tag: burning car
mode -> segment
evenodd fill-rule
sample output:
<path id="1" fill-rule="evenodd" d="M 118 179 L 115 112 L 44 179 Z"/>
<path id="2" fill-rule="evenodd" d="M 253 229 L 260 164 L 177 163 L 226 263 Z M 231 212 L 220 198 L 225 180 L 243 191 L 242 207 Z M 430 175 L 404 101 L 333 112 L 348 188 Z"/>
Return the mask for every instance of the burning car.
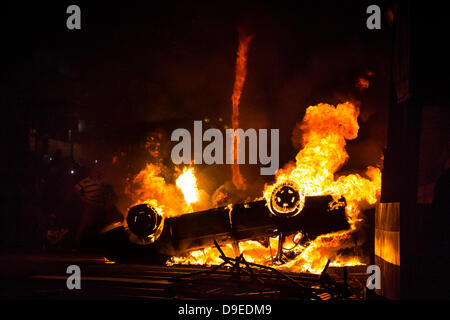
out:
<path id="1" fill-rule="evenodd" d="M 234 244 L 236 248 L 239 241 L 264 239 L 277 236 L 281 238 L 301 232 L 303 242 L 310 241 L 323 234 L 344 230 L 350 228 L 345 215 L 345 198 L 336 199 L 331 196 L 319 196 L 305 197 L 304 191 L 296 183 L 289 181 L 279 185 L 273 190 L 269 201 L 263 199 L 242 204 L 230 205 L 199 212 L 195 212 L 173 217 L 165 218 L 164 213 L 148 203 L 142 203 L 131 207 L 123 224 L 105 232 L 104 236 L 109 248 L 109 257 L 116 260 L 127 259 L 154 259 L 165 256 L 177 256 L 191 251 L 213 246 L 215 241 L 221 245 Z M 282 259 L 281 252 L 278 248 L 278 259 Z"/>

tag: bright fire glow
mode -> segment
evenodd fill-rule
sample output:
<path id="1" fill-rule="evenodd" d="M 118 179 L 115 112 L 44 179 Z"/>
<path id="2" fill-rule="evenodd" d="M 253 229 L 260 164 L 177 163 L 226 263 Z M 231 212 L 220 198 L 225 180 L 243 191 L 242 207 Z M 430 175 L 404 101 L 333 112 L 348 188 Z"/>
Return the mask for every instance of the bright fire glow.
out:
<path id="1" fill-rule="evenodd" d="M 197 185 L 197 179 L 195 176 L 193 168 L 184 168 L 182 174 L 178 177 L 176 181 L 176 185 L 182 192 L 184 196 L 186 203 L 190 206 L 199 200 L 198 190 Z"/>
<path id="2" fill-rule="evenodd" d="M 373 167 L 368 167 L 363 176 L 359 174 L 337 175 L 336 173 L 348 159 L 348 155 L 345 149 L 346 141 L 357 138 L 359 127 L 357 120 L 360 111 L 350 101 L 336 106 L 323 103 L 308 107 L 299 128 L 303 131 L 302 148 L 297 155 L 295 163 L 290 163 L 282 169 L 277 172 L 276 183 L 266 186 L 263 193 L 265 198 L 269 201 L 270 195 L 276 184 L 288 180 L 293 180 L 306 191 L 306 196 L 323 195 L 332 195 L 337 199 L 343 195 L 347 201 L 346 215 L 351 228 L 347 230 L 321 235 L 304 247 L 300 246 L 295 247 L 296 257 L 277 267 L 281 269 L 298 272 L 310 272 L 317 273 L 322 271 L 329 258 L 332 266 L 347 266 L 360 264 L 360 259 L 357 255 L 343 256 L 338 250 L 354 247 L 354 231 L 358 228 L 358 224 L 361 220 L 359 216 L 361 208 L 376 204 L 381 188 L 381 172 L 379 168 Z M 277 253 L 278 239 L 269 239 L 270 245 L 266 246 L 256 241 L 239 242 L 240 251 L 248 261 L 264 264 L 270 264 Z M 170 263 L 201 264 L 217 264 L 222 262 L 215 248 L 207 248 L 194 251 L 184 257 L 173 257 Z M 284 243 L 285 248 L 290 247 L 289 240 Z"/>
<path id="3" fill-rule="evenodd" d="M 273 266 L 287 271 L 319 273 L 330 259 L 330 266 L 347 266 L 360 264 L 360 258 L 355 251 L 354 235 L 361 221 L 360 213 L 362 209 L 372 206 L 378 201 L 381 188 L 381 172 L 379 168 L 370 166 L 363 172 L 344 175 L 337 172 L 346 162 L 349 156 L 345 149 L 347 141 L 357 138 L 359 127 L 358 122 L 359 110 L 352 102 L 346 102 L 335 106 L 323 103 L 308 107 L 299 127 L 303 133 L 301 144 L 302 148 L 296 156 L 295 162 L 291 162 L 277 172 L 275 184 L 266 185 L 261 194 L 269 202 L 271 193 L 278 184 L 288 181 L 293 181 L 306 192 L 304 196 L 332 195 L 335 200 L 330 206 L 337 205 L 336 200 L 343 196 L 347 203 L 345 211 L 351 229 L 322 235 L 307 243 L 297 244 L 301 234 L 288 236 L 283 246 L 289 253 L 289 261 L 282 264 L 272 264 L 277 255 L 278 238 L 270 238 L 264 244 L 258 241 L 244 241 L 239 243 L 239 250 L 248 261 Z M 205 206 L 210 203 L 206 200 L 200 201 L 200 194 L 197 184 L 197 179 L 193 168 L 184 168 L 174 184 L 167 183 L 163 173 L 168 171 L 160 163 L 147 165 L 129 184 L 126 191 L 136 203 L 149 202 L 167 217 L 175 216 L 194 211 L 194 203 L 199 208 L 201 204 Z M 232 128 L 238 128 L 239 102 L 247 72 L 246 68 L 248 47 L 252 37 L 240 34 L 238 53 L 236 64 L 236 75 L 232 98 L 233 105 Z M 218 250 L 210 247 L 191 252 L 181 257 L 172 257 L 167 264 L 196 264 L 209 265 L 222 263 Z M 245 190 L 245 180 L 240 173 L 238 165 L 233 165 L 232 170 L 232 182 L 238 190 Z M 234 256 L 236 248 L 229 244 L 222 247 L 226 256 Z M 213 201 L 219 203 L 229 198 L 227 192 L 219 192 Z M 369 88 L 368 79 L 361 78 L 356 85 L 362 90 Z M 153 144 L 157 149 L 160 144 Z"/>
<path id="4" fill-rule="evenodd" d="M 182 173 L 177 179 L 176 185 L 167 183 L 163 175 L 164 168 L 159 164 L 147 164 L 147 166 L 138 173 L 133 180 L 128 183 L 125 191 L 131 198 L 133 202 L 132 206 L 142 203 L 149 203 L 151 200 L 151 205 L 160 210 L 165 217 L 172 217 L 193 211 L 192 204 L 198 200 L 199 189 L 197 189 L 196 180 L 193 169 L 189 169 L 185 168 Z"/>

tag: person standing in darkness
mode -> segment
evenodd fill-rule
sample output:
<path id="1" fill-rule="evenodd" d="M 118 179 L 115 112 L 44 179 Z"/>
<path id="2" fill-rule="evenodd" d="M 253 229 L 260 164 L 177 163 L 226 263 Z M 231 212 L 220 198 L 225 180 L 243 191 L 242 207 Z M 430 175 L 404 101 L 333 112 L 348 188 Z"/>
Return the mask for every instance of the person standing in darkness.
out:
<path id="1" fill-rule="evenodd" d="M 88 177 L 85 178 L 75 185 L 75 189 L 78 196 L 81 201 L 83 206 L 81 218 L 79 226 L 75 236 L 75 241 L 77 246 L 80 246 L 82 238 L 95 235 L 95 228 L 99 226 L 105 215 L 106 205 L 105 185 L 103 179 L 103 173 L 99 165 L 95 165 L 90 168 Z"/>

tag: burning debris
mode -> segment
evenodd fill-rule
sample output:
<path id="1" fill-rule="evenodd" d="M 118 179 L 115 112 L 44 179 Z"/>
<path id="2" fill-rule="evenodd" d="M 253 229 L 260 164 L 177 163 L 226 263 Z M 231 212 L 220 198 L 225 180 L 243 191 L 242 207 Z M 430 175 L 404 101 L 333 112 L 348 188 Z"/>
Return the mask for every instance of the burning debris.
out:
<path id="1" fill-rule="evenodd" d="M 359 127 L 357 121 L 359 111 L 352 103 L 346 102 L 335 107 L 327 104 L 321 104 L 309 107 L 300 126 L 304 133 L 302 142 L 303 148 L 297 155 L 295 164 L 291 163 L 277 172 L 277 183 L 265 187 L 264 195 L 269 207 L 273 204 L 280 209 L 279 203 L 283 199 L 276 194 L 287 184 L 296 184 L 301 192 L 298 203 L 303 196 L 316 196 L 331 195 L 334 201 L 330 201 L 330 207 L 343 205 L 336 200 L 344 196 L 346 203 L 345 212 L 349 226 L 348 230 L 325 234 L 303 246 L 299 246 L 292 236 L 284 240 L 292 243 L 286 243 L 297 255 L 291 260 L 278 266 L 282 270 L 320 272 L 324 267 L 329 258 L 332 266 L 356 265 L 361 262 L 359 256 L 344 256 L 338 253 L 344 248 L 354 246 L 354 240 L 353 236 L 361 219 L 359 215 L 361 209 L 375 204 L 379 196 L 381 185 L 381 172 L 379 168 L 368 167 L 364 177 L 358 174 L 343 175 L 335 178 L 335 174 L 349 158 L 345 148 L 346 140 L 356 139 Z M 267 247 L 256 241 L 239 242 L 240 249 L 249 260 L 269 264 L 273 262 L 272 246 Z M 192 252 L 188 257 L 173 258 L 171 263 L 197 263 L 202 264 L 217 263 L 218 254 L 212 247 Z M 273 238 L 268 240 L 275 247 L 279 247 L 279 239 Z M 316 219 L 320 221 L 319 212 Z"/>
<path id="2" fill-rule="evenodd" d="M 227 255 L 236 257 L 242 255 L 249 261 L 276 267 L 283 270 L 320 273 L 328 263 L 335 266 L 358 265 L 361 259 L 353 250 L 351 254 L 342 254 L 342 249 L 355 247 L 354 237 L 361 219 L 359 215 L 362 209 L 375 204 L 379 197 L 381 186 L 381 173 L 379 168 L 368 167 L 364 175 L 357 174 L 341 175 L 337 171 L 347 162 L 346 141 L 357 138 L 359 127 L 358 122 L 359 110 L 351 101 L 334 106 L 324 103 L 308 107 L 298 128 L 303 132 L 301 144 L 302 148 L 297 154 L 295 163 L 291 162 L 276 172 L 276 182 L 265 186 L 260 199 L 242 204 L 232 204 L 226 189 L 222 185 L 211 196 L 198 188 L 195 172 L 192 167 L 185 167 L 177 173 L 174 184 L 168 183 L 162 176 L 162 163 L 150 164 L 136 176 L 128 192 L 136 204 L 130 208 L 124 227 L 130 241 L 149 246 L 152 253 L 170 256 L 166 264 L 218 264 L 222 262 L 219 252 L 213 246 L 215 240 L 222 246 Z M 232 98 L 232 128 L 237 129 L 239 125 L 239 103 L 247 72 L 247 54 L 252 37 L 240 31 L 236 65 L 236 74 Z M 247 187 L 238 165 L 237 136 L 233 136 L 234 142 L 230 151 L 233 156 L 231 181 L 238 192 L 244 193 Z M 356 86 L 362 90 L 367 89 L 370 81 L 360 76 Z M 372 76 L 373 72 L 368 72 L 366 76 Z"/>
<path id="3" fill-rule="evenodd" d="M 357 298 L 360 297 L 353 292 L 348 288 L 347 273 L 347 269 L 344 268 L 343 284 L 338 282 L 326 273 L 329 266 L 329 260 L 320 275 L 316 277 L 306 274 L 292 276 L 281 272 L 275 268 L 254 263 L 247 261 L 242 254 L 235 258 L 228 257 L 215 240 L 214 244 L 220 255 L 221 263 L 209 269 L 191 273 L 188 275 L 180 275 L 170 279 L 173 283 L 169 288 L 168 292 L 175 292 L 183 294 L 183 287 L 187 287 L 189 295 L 195 290 L 193 286 L 195 282 L 203 283 L 202 289 L 209 294 L 218 294 L 225 295 L 232 298 L 250 296 L 256 297 L 289 298 L 295 297 L 300 299 L 321 300 Z M 217 287 L 217 281 L 224 280 L 223 276 L 219 270 L 222 267 L 229 267 L 229 272 L 231 276 L 221 286 Z M 206 286 L 209 283 L 200 275 L 209 275 L 209 279 L 214 278 L 215 287 L 208 290 Z"/>
<path id="4" fill-rule="evenodd" d="M 369 88 L 370 84 L 370 82 L 368 78 L 373 76 L 375 72 L 371 71 L 367 71 L 364 76 L 359 76 L 356 82 L 356 86 L 361 92 Z"/>

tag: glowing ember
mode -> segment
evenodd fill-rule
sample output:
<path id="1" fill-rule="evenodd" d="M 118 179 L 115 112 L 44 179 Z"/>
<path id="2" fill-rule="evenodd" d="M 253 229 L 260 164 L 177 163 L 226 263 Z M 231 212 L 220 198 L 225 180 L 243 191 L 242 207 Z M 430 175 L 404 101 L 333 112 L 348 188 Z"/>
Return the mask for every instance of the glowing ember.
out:
<path id="1" fill-rule="evenodd" d="M 357 83 L 356 82 L 356 87 L 359 88 L 360 91 L 362 91 L 369 88 L 370 82 L 369 84 L 369 80 L 362 77 L 359 77 Z"/>
<path id="2" fill-rule="evenodd" d="M 224 261 L 220 257 L 219 251 L 215 248 L 209 247 L 211 248 L 205 248 L 201 250 L 197 250 L 190 252 L 187 257 L 172 257 L 167 263 L 167 265 L 182 264 L 186 264 L 209 265 L 216 265 L 221 263 Z M 226 256 L 233 256 L 233 249 L 231 243 L 221 247 Z"/>

